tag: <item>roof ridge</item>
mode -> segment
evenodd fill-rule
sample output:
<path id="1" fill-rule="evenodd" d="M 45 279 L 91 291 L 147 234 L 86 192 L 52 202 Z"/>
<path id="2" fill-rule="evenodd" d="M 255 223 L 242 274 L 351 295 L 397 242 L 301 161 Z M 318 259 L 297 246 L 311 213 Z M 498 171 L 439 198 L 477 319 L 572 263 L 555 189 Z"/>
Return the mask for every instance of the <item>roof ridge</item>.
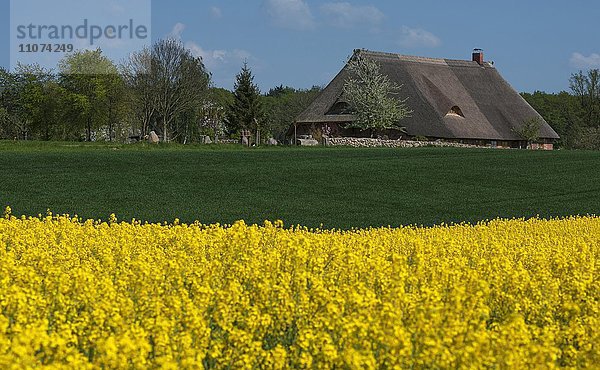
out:
<path id="1" fill-rule="evenodd" d="M 412 61 L 419 61 L 440 63 L 451 62 L 463 62 L 476 63 L 471 60 L 465 59 L 459 59 L 439 58 L 427 57 L 411 55 L 397 53 L 374 51 L 366 49 L 357 49 L 358 52 L 374 56 L 380 56 L 384 57 L 397 58 L 401 60 Z"/>

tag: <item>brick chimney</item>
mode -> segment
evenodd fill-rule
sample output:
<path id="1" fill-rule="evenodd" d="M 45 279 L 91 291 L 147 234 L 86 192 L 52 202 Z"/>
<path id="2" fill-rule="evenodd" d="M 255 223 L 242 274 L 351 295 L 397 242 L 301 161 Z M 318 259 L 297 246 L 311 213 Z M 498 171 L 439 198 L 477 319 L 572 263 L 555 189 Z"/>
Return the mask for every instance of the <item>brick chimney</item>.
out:
<path id="1" fill-rule="evenodd" d="M 473 52 L 472 56 L 472 60 L 476 62 L 480 65 L 483 65 L 484 61 L 484 57 L 483 50 L 481 49 L 474 49 Z"/>

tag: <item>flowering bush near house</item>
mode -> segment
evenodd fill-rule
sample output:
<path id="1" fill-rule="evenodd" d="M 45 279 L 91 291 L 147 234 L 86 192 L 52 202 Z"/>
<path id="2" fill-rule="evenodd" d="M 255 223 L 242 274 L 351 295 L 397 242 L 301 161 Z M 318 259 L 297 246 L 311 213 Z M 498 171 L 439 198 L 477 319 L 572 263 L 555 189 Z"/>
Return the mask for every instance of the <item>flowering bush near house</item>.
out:
<path id="1" fill-rule="evenodd" d="M 153 224 L 85 221 L 64 215 L 17 219 L 8 212 L 0 221 L 0 367 L 97 368 L 334 368 L 459 368 L 547 368 L 562 367 L 591 368 L 600 363 L 600 218 L 586 217 L 550 220 L 499 220 L 473 225 L 466 224 L 428 228 L 409 227 L 343 231 L 311 230 L 302 227 L 284 228 L 280 221 L 252 227 L 242 222 L 227 227 L 216 225 Z"/>

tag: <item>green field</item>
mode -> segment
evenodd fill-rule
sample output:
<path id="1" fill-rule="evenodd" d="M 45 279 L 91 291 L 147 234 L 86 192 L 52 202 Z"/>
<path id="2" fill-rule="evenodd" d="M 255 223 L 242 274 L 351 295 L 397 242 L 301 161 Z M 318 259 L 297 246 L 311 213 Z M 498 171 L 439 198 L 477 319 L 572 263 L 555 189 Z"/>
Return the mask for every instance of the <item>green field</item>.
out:
<path id="1" fill-rule="evenodd" d="M 269 148 L 149 146 L 22 143 L 0 142 L 0 206 L 11 205 L 14 214 L 36 215 L 49 209 L 55 213 L 77 214 L 84 218 L 107 219 L 112 212 L 120 219 L 159 222 L 180 218 L 183 222 L 228 223 L 241 219 L 252 223 L 280 219 L 286 223 L 337 228 L 416 224 L 430 225 L 445 222 L 475 221 L 501 217 L 561 216 L 599 213 L 600 204 L 600 153 L 581 151 L 534 151 L 437 148 L 405 149 L 299 148 Z"/>

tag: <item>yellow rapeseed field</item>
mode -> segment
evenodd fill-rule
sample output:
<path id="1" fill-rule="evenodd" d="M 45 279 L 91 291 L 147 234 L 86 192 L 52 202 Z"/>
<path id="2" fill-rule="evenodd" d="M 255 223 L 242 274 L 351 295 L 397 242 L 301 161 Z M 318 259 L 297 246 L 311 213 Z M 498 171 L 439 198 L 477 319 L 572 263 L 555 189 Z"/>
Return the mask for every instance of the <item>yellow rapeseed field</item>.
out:
<path id="1" fill-rule="evenodd" d="M 286 228 L 279 222 L 250 227 L 241 221 L 229 227 L 174 224 L 165 225 L 118 222 L 114 219 L 104 223 L 63 216 L 16 218 L 8 211 L 0 220 L 0 368 L 233 368 L 516 368 L 599 368 L 600 359 L 600 218 L 582 217 L 554 220 L 500 220 L 474 225 L 391 228 L 344 231 L 308 230 L 300 227 Z"/>

